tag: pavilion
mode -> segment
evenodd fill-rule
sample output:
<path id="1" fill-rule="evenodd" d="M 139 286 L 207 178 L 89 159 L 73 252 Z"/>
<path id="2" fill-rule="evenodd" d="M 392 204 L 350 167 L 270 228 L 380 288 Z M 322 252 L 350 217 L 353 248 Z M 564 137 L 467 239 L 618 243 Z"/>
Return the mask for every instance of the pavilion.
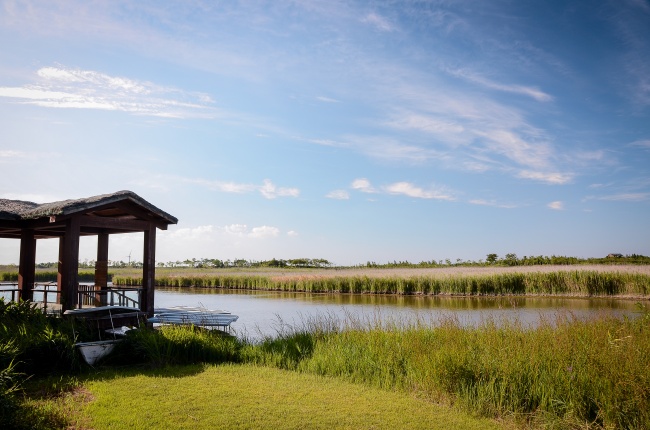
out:
<path id="1" fill-rule="evenodd" d="M 23 300 L 33 300 L 35 283 L 36 253 L 36 243 L 38 239 L 59 238 L 59 251 L 57 283 L 58 298 L 63 311 L 79 307 L 81 303 L 78 277 L 79 245 L 81 236 L 94 235 L 98 237 L 97 254 L 95 269 L 95 287 L 99 292 L 108 290 L 108 255 L 110 234 L 144 232 L 142 288 L 138 305 L 140 310 L 149 316 L 153 315 L 154 306 L 156 229 L 166 230 L 168 225 L 177 223 L 177 219 L 149 203 L 131 191 L 120 191 L 115 193 L 95 196 L 87 198 L 40 204 L 24 201 L 0 199 L 0 238 L 20 239 L 18 294 Z"/>

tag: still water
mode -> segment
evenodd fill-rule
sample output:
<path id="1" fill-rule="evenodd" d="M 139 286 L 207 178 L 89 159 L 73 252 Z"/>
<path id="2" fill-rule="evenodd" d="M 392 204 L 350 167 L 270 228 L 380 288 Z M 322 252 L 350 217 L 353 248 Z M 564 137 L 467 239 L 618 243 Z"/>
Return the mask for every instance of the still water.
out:
<path id="1" fill-rule="evenodd" d="M 349 318 L 368 323 L 383 323 L 408 324 L 416 321 L 434 323 L 445 318 L 456 318 L 461 324 L 474 325 L 488 319 L 499 321 L 518 321 L 527 326 L 534 326 L 544 319 L 552 321 L 559 315 L 569 315 L 581 319 L 586 319 L 606 315 L 635 317 L 639 308 L 633 300 L 540 297 L 465 297 L 323 294 L 223 290 L 196 288 L 157 288 L 155 293 L 155 307 L 184 306 L 200 306 L 209 309 L 222 309 L 239 316 L 239 320 L 231 325 L 235 334 L 255 339 L 276 334 L 293 326 L 300 327 L 316 319 L 338 320 L 342 322 Z"/>

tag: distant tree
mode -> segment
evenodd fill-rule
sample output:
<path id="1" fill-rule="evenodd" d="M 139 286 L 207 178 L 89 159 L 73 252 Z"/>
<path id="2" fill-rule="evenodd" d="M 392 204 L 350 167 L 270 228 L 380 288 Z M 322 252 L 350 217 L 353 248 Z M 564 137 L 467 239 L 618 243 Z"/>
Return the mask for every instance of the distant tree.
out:
<path id="1" fill-rule="evenodd" d="M 518 265 L 519 262 L 518 261 L 517 255 L 513 253 L 510 253 L 506 254 L 504 261 L 508 266 L 514 266 Z"/>
<path id="2" fill-rule="evenodd" d="M 498 259 L 498 255 L 494 253 L 492 253 L 487 255 L 486 260 L 489 264 L 495 264 Z"/>

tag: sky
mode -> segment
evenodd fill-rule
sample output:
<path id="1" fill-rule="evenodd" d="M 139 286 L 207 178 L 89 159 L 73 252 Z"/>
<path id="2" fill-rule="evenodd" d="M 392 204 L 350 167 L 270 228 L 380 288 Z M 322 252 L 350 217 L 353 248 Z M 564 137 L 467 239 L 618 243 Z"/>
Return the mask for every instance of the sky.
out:
<path id="1" fill-rule="evenodd" d="M 259 260 L 321 257 L 339 265 L 400 261 L 481 260 L 489 253 L 602 257 L 610 253 L 650 255 L 650 0 L 521 1 L 517 0 L 341 1 L 335 0 L 153 1 L 0 0 L 0 197 L 42 203 L 130 190 L 180 220 L 157 236 L 157 262 L 205 258 Z M 111 235 L 110 260 L 142 260 L 142 235 Z M 0 239 L 0 263 L 18 263 L 19 240 Z M 57 241 L 38 240 L 36 261 L 57 261 Z M 81 259 L 95 259 L 96 238 L 82 238 Z"/>

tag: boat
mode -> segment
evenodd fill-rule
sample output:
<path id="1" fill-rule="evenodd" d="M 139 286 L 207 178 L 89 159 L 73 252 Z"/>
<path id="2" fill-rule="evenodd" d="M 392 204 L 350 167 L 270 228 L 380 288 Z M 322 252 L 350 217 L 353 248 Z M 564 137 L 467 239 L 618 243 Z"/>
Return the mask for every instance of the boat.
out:
<path id="1" fill-rule="evenodd" d="M 114 339 L 112 340 L 106 340 L 86 342 L 79 342 L 74 345 L 80 352 L 84 360 L 91 366 L 112 352 L 115 347 L 123 339 Z"/>
<path id="2" fill-rule="evenodd" d="M 123 340 L 116 337 L 125 335 L 129 328 L 122 324 L 137 324 L 145 318 L 146 314 L 135 308 L 120 306 L 110 306 L 104 306 L 74 309 L 68 310 L 64 312 L 64 316 L 74 318 L 81 321 L 89 328 L 96 331 L 96 335 L 100 340 L 75 343 L 75 347 L 79 350 L 84 360 L 91 366 L 112 352 L 117 344 Z M 102 340 L 102 332 L 112 335 L 112 339 Z M 123 326 L 116 328 L 116 322 Z"/>
<path id="3" fill-rule="evenodd" d="M 203 327 L 216 327 L 226 329 L 230 329 L 230 324 L 238 320 L 238 316 L 222 310 L 213 310 L 197 307 L 178 306 L 166 308 L 155 308 L 153 317 L 148 319 L 148 323 L 161 324 L 186 325 L 193 325 Z"/>

